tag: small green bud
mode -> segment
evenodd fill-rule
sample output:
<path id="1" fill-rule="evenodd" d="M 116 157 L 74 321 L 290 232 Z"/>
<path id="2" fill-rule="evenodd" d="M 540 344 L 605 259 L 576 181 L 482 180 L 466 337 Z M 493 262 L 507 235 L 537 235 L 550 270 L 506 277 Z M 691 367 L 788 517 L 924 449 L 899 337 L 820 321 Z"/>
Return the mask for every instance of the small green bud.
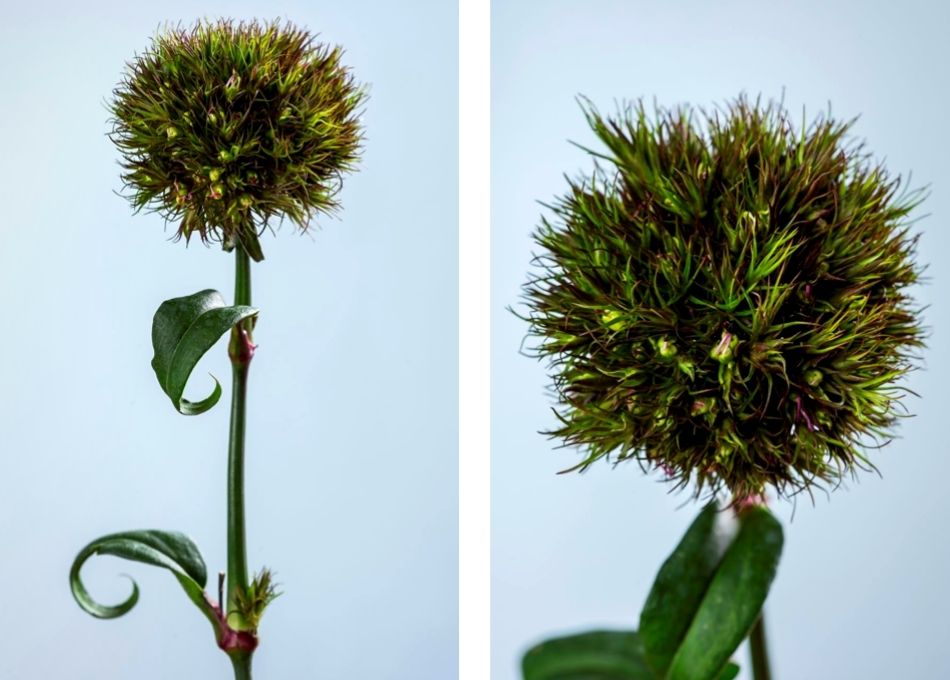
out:
<path id="1" fill-rule="evenodd" d="M 242 208 L 246 209 L 250 208 L 253 203 L 253 198 L 246 194 L 242 194 L 239 198 L 239 203 Z"/>
<path id="2" fill-rule="evenodd" d="M 178 135 L 178 130 L 173 126 L 168 126 L 165 131 L 168 139 L 175 139 Z"/>
<path id="3" fill-rule="evenodd" d="M 241 82 L 241 78 L 236 71 L 232 71 L 232 74 L 227 82 L 225 86 L 225 92 L 228 99 L 233 99 L 240 89 Z"/>
<path id="4" fill-rule="evenodd" d="M 240 145 L 236 144 L 232 144 L 230 148 L 220 150 L 218 156 L 221 161 L 226 162 L 234 161 L 240 153 L 241 149 Z"/>
<path id="5" fill-rule="evenodd" d="M 601 316 L 601 321 L 613 331 L 621 331 L 624 327 L 624 323 L 621 319 L 622 315 L 618 310 L 606 310 Z"/>
<path id="6" fill-rule="evenodd" d="M 664 336 L 656 340 L 655 347 L 657 352 L 660 357 L 664 359 L 671 359 L 678 353 L 678 349 L 668 337 Z"/>
<path id="7" fill-rule="evenodd" d="M 751 232 L 756 230 L 757 224 L 756 216 L 750 211 L 745 210 L 740 212 L 738 220 L 739 227 Z"/>
<path id="8" fill-rule="evenodd" d="M 209 193 L 209 195 L 211 198 L 216 200 L 221 199 L 224 193 L 225 188 L 222 183 L 216 183 L 211 186 Z"/>
<path id="9" fill-rule="evenodd" d="M 211 182 L 217 182 L 220 178 L 222 174 L 222 169 L 218 168 L 212 168 L 209 172 L 209 178 Z"/>
<path id="10" fill-rule="evenodd" d="M 822 382 L 823 378 L 823 373 L 819 370 L 815 369 L 811 369 L 806 371 L 804 375 L 805 381 L 808 385 L 812 387 L 816 387 Z"/>
<path id="11" fill-rule="evenodd" d="M 655 428 L 658 430 L 663 431 L 670 429 L 675 424 L 675 420 L 670 416 L 667 408 L 660 408 L 655 410 L 653 415 Z"/>
<path id="12" fill-rule="evenodd" d="M 734 355 L 734 350 L 738 343 L 738 339 L 731 333 L 724 330 L 718 343 L 714 346 L 710 352 L 710 356 L 714 359 L 722 363 L 726 362 L 732 359 Z"/>
<path id="13" fill-rule="evenodd" d="M 735 447 L 728 442 L 723 441 L 719 443 L 719 447 L 715 455 L 714 461 L 718 464 L 724 464 L 731 458 L 735 451 Z"/>

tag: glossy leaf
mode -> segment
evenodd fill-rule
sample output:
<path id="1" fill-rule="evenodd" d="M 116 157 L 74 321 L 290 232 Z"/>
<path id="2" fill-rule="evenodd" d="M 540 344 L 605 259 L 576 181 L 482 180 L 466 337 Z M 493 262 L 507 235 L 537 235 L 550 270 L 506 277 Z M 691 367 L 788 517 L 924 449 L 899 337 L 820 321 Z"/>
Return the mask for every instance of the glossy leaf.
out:
<path id="1" fill-rule="evenodd" d="M 132 592 L 127 599 L 117 605 L 101 605 L 90 596 L 81 579 L 80 572 L 84 563 L 93 555 L 110 555 L 167 569 L 176 577 L 188 596 L 214 624 L 216 620 L 210 605 L 205 598 L 204 591 L 207 580 L 206 566 L 195 544 L 186 536 L 180 533 L 155 530 L 141 530 L 111 534 L 97 539 L 82 549 L 75 559 L 70 572 L 70 585 L 74 597 L 81 608 L 96 618 L 110 619 L 122 616 L 134 607 L 139 597 L 138 585 L 132 579 Z"/>
<path id="2" fill-rule="evenodd" d="M 595 631 L 545 641 L 529 650 L 524 656 L 522 666 L 524 680 L 656 680 L 643 659 L 641 642 L 635 631 Z"/>
<path id="3" fill-rule="evenodd" d="M 239 322 L 258 313 L 255 308 L 243 305 L 227 306 L 221 294 L 214 290 L 205 290 L 191 295 L 165 301 L 158 309 L 153 319 L 152 336 L 154 354 L 152 365 L 161 386 L 179 412 L 186 415 L 195 415 L 205 412 L 217 403 L 221 395 L 221 384 L 214 378 L 215 385 L 211 394 L 201 401 L 193 402 L 183 398 L 184 389 L 192 370 L 204 354 L 228 331 Z"/>
<path id="4" fill-rule="evenodd" d="M 781 526 L 774 516 L 764 507 L 754 507 L 742 511 L 739 521 L 739 530 L 718 567 L 700 606 L 692 619 L 689 629 L 672 662 L 668 676 L 670 680 L 700 680 L 715 678 L 721 673 L 731 655 L 746 637 L 760 614 L 776 571 L 783 545 L 783 534 Z"/>
<path id="5" fill-rule="evenodd" d="M 717 678 L 717 680 L 734 680 L 738 675 L 740 671 L 740 666 L 733 662 L 729 662 L 725 668 L 722 672 Z"/>
<path id="6" fill-rule="evenodd" d="M 639 634 L 643 644 L 645 658 L 658 677 L 664 677 L 701 603 L 730 542 L 730 527 L 714 503 L 706 506 L 690 526 L 677 547 L 661 567 L 641 613 Z"/>

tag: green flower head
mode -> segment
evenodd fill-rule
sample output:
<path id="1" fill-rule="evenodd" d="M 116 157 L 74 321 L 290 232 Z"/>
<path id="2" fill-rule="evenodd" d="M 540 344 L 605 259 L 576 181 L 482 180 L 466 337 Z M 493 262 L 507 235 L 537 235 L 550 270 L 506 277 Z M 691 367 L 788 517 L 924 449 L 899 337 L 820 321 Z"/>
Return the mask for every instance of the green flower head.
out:
<path id="1" fill-rule="evenodd" d="M 908 216 L 921 199 L 920 191 L 907 192 L 849 136 L 850 125 L 825 116 L 797 131 L 781 105 L 742 98 L 711 114 L 685 107 L 647 114 L 642 103 L 607 118 L 585 104 L 588 122 L 607 150 L 596 153 L 593 176 L 573 181 L 535 233 L 540 271 L 523 288 L 535 353 L 551 362 L 561 425 L 550 434 L 584 450 L 583 469 L 599 458 L 636 459 L 647 468 L 661 468 L 679 486 L 695 485 L 696 493 L 726 489 L 740 500 L 763 492 L 771 484 L 781 496 L 836 481 L 857 468 L 871 467 L 863 451 L 867 444 L 889 439 L 903 392 L 898 380 L 911 368 L 923 334 L 907 288 L 919 280 Z"/>
<path id="2" fill-rule="evenodd" d="M 273 217 L 286 218 L 304 231 L 315 214 L 333 211 L 342 173 L 354 168 L 362 135 L 357 115 L 365 96 L 340 61 L 342 50 L 316 43 L 312 35 L 289 24 L 221 21 L 196 23 L 191 29 L 169 28 L 155 36 L 150 47 L 127 65 L 126 76 L 114 92 L 112 139 L 122 153 L 123 180 L 135 209 L 151 208 L 178 225 L 178 236 L 188 239 L 196 232 L 203 241 L 222 241 L 228 250 L 239 242 L 257 261 L 263 258 L 257 238 Z"/>

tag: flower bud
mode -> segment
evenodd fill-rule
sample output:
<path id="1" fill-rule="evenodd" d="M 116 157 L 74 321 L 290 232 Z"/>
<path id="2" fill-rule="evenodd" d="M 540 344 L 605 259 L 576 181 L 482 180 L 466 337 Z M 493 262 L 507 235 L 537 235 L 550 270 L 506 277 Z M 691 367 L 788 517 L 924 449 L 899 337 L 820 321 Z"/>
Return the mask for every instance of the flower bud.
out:
<path id="1" fill-rule="evenodd" d="M 734 351 L 738 343 L 737 338 L 730 332 L 723 330 L 719 341 L 710 352 L 710 356 L 721 363 L 724 363 L 733 359 Z"/>
<path id="2" fill-rule="evenodd" d="M 236 71 L 233 71 L 225 86 L 225 93 L 228 99 L 233 99 L 240 89 L 241 82 L 241 78 Z"/>
<path id="3" fill-rule="evenodd" d="M 655 341 L 655 347 L 658 355 L 664 359 L 672 359 L 678 352 L 678 350 L 674 343 L 667 336 L 663 336 Z"/>
<path id="4" fill-rule="evenodd" d="M 601 319 L 604 325 L 614 331 L 622 331 L 625 325 L 621 319 L 622 315 L 618 310 L 607 310 L 601 314 Z"/>
<path id="5" fill-rule="evenodd" d="M 716 406 L 716 401 L 715 397 L 706 397 L 694 400 L 693 404 L 690 411 L 691 415 L 696 416 L 705 415 L 713 412 Z"/>

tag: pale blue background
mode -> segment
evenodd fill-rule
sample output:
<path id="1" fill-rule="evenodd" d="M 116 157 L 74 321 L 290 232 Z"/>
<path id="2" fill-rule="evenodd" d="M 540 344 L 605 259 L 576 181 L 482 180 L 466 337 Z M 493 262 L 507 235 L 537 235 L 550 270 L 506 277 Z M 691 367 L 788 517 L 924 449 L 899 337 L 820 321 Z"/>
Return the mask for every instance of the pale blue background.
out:
<path id="1" fill-rule="evenodd" d="M 105 100 L 117 82 L 124 62 L 145 47 L 159 23 L 203 16 L 286 17 L 347 48 L 345 61 L 372 90 L 365 114 L 366 143 L 361 172 L 347 177 L 341 199 L 346 209 L 303 238 L 288 227 L 262 241 L 267 260 L 254 268 L 254 301 L 262 310 L 256 338 L 260 347 L 252 369 L 248 450 L 249 564 L 274 567 L 285 592 L 265 616 L 255 676 L 262 679 L 353 678 L 440 680 L 457 676 L 457 15 L 451 1 L 348 2 L 23 2 L 5 5 L 0 30 L 0 190 L 4 205 L 0 219 L 0 386 L 0 582 L 3 586 L 0 626 L 0 678 L 98 680 L 232 677 L 229 662 L 214 645 L 211 629 L 166 572 L 103 557 L 86 568 L 90 591 L 108 603 L 129 591 L 121 572 L 134 574 L 143 590 L 139 606 L 122 620 L 100 622 L 79 611 L 67 589 L 67 570 L 76 551 L 97 535 L 127 528 L 158 527 L 185 530 L 196 539 L 213 574 L 225 564 L 225 469 L 230 372 L 223 343 L 211 352 L 196 374 L 190 393 L 200 397 L 212 371 L 226 382 L 223 402 L 203 417 L 178 416 L 159 388 L 149 365 L 151 316 L 161 300 L 215 286 L 232 297 L 232 257 L 198 244 L 171 243 L 158 215 L 131 216 L 127 202 L 111 193 L 119 187 L 116 152 L 107 138 Z"/>
<path id="2" fill-rule="evenodd" d="M 946 223 L 950 202 L 947 124 L 950 11 L 938 2 L 585 2 L 496 0 L 493 4 L 493 549 L 493 680 L 514 680 L 517 660 L 527 645 L 552 634 L 600 626 L 633 627 L 655 572 L 697 510 L 686 495 L 669 496 L 657 477 L 645 478 L 636 464 L 596 466 L 586 475 L 554 476 L 578 458 L 534 432 L 554 425 L 544 366 L 517 354 L 526 327 L 503 309 L 516 301 L 528 267 L 531 233 L 544 202 L 565 190 L 562 174 L 590 171 L 590 160 L 566 140 L 593 143 L 573 96 L 582 92 L 607 111 L 616 99 L 655 96 L 660 103 L 716 104 L 745 91 L 785 98 L 791 112 L 815 114 L 832 102 L 834 114 L 846 118 L 862 114 L 855 130 L 895 173 L 913 170 L 914 184 L 932 184 L 932 195 L 921 212 L 921 260 L 929 263 L 930 283 L 918 293 L 932 331 L 925 369 L 909 381 L 922 398 L 906 402 L 917 417 L 902 424 L 899 441 L 872 456 L 883 477 L 865 474 L 829 499 L 800 500 L 792 523 L 790 503 L 777 506 L 786 526 L 786 551 L 767 609 L 777 680 L 950 678 L 948 608 L 950 604 L 950 507 L 946 393 L 950 378 L 948 293 L 950 238 Z M 744 649 L 738 660 L 748 666 Z"/>

